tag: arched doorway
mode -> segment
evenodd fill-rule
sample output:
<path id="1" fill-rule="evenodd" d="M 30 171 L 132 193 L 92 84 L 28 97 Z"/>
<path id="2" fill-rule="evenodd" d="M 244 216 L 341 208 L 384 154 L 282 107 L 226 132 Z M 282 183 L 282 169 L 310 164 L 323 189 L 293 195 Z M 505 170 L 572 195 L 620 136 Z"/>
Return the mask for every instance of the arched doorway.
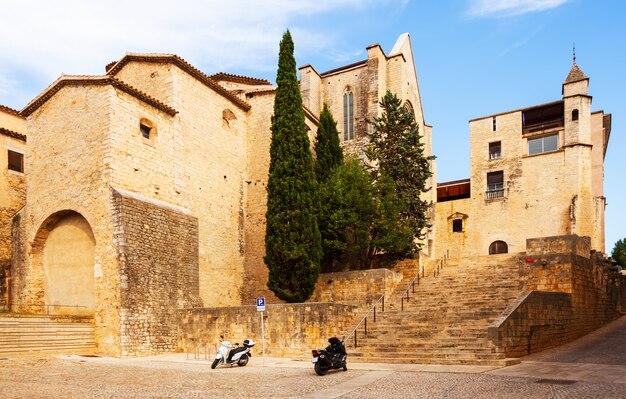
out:
<path id="1" fill-rule="evenodd" d="M 90 225 L 83 216 L 73 211 L 63 211 L 50 216 L 39 230 L 34 246 L 38 249 L 44 280 L 44 301 L 50 314 L 67 314 L 90 315 L 94 313 L 95 305 L 94 281 L 95 245 L 95 239 Z"/>

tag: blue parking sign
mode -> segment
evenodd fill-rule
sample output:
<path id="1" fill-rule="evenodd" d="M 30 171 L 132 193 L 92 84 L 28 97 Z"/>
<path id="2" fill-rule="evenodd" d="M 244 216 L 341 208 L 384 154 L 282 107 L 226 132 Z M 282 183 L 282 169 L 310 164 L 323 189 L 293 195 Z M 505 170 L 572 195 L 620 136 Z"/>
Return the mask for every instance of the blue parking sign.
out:
<path id="1" fill-rule="evenodd" d="M 261 312 L 265 311 L 265 298 L 263 297 L 258 297 L 260 298 L 256 298 L 256 301 L 257 311 Z"/>

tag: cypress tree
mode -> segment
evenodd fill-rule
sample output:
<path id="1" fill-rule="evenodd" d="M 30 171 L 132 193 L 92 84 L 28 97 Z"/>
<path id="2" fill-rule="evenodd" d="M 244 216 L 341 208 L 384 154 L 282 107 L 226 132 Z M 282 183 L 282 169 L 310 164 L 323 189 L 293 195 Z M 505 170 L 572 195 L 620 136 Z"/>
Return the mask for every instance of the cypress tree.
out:
<path id="1" fill-rule="evenodd" d="M 343 152 L 340 145 L 339 138 L 339 133 L 336 126 L 336 122 L 333 117 L 327 105 L 325 103 L 323 109 L 320 115 L 320 121 L 315 141 L 314 147 L 316 155 L 315 167 L 316 177 L 319 183 L 326 181 L 329 177 L 332 170 L 343 163 Z"/>
<path id="2" fill-rule="evenodd" d="M 288 30 L 281 39 L 277 77 L 277 84 L 271 128 L 270 163 L 267 190 L 266 234 L 265 239 L 266 253 L 264 260 L 269 269 L 268 287 L 281 299 L 290 302 L 302 302 L 309 298 L 313 292 L 319 274 L 321 253 L 321 240 L 316 217 L 317 193 L 313 173 L 313 162 L 296 71 L 295 59 L 293 55 L 294 45 Z"/>
<path id="3" fill-rule="evenodd" d="M 396 193 L 401 205 L 400 214 L 400 227 L 410 229 L 411 242 L 402 252 L 406 255 L 411 255 L 419 249 L 420 245 L 419 241 L 425 237 L 425 231 L 429 226 L 427 215 L 432 203 L 421 198 L 422 194 L 431 189 L 427 185 L 428 180 L 432 175 L 429 162 L 435 158 L 424 154 L 424 144 L 419 133 L 419 128 L 412 109 L 405 104 L 394 94 L 388 90 L 380 103 L 382 111 L 381 115 L 370 122 L 373 126 L 367 153 L 369 157 L 377 166 L 373 171 L 375 177 L 385 175 L 392 179 L 395 186 Z"/>

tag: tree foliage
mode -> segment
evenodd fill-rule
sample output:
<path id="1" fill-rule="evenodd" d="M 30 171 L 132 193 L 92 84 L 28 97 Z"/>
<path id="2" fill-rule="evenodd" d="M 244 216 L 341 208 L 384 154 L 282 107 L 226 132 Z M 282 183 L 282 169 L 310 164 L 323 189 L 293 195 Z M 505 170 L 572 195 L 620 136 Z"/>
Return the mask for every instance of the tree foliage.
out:
<path id="1" fill-rule="evenodd" d="M 419 128 L 412 109 L 401 101 L 395 94 L 387 91 L 380 103 L 382 111 L 380 116 L 369 122 L 373 127 L 367 151 L 367 155 L 374 165 L 372 172 L 375 180 L 384 175 L 389 177 L 394 182 L 397 198 L 401 204 L 398 230 L 403 233 L 398 238 L 409 238 L 408 242 L 396 242 L 393 246 L 404 255 L 411 255 L 420 249 L 420 241 L 425 237 L 426 229 L 430 227 L 428 220 L 428 212 L 433 203 L 422 199 L 422 194 L 431 189 L 427 185 L 428 180 L 432 175 L 430 168 L 430 161 L 435 157 L 426 155 L 424 151 L 424 144 L 419 133 Z M 410 232 L 409 236 L 405 236 L 405 228 Z"/>
<path id="2" fill-rule="evenodd" d="M 360 161 L 352 159 L 333 169 L 327 180 L 320 184 L 320 207 L 319 220 L 324 258 L 321 269 L 325 272 L 337 271 L 343 269 L 342 265 L 349 264 L 351 269 L 368 267 L 368 251 L 371 239 L 371 231 L 374 215 L 374 192 L 369 174 L 361 166 Z"/>
<path id="3" fill-rule="evenodd" d="M 318 182 L 324 182 L 328 179 L 333 169 L 343 164 L 343 152 L 340 145 L 339 138 L 339 133 L 336 126 L 336 122 L 333 117 L 327 105 L 325 103 L 320 115 L 320 121 L 314 145 L 316 156 L 315 167 L 316 177 Z"/>
<path id="4" fill-rule="evenodd" d="M 290 302 L 302 302 L 309 298 L 313 291 L 319 274 L 321 253 L 321 240 L 316 217 L 316 210 L 318 206 L 317 189 L 313 174 L 313 162 L 296 71 L 295 59 L 293 55 L 294 45 L 288 30 L 281 39 L 277 77 L 277 84 L 271 128 L 272 136 L 270 147 L 270 162 L 267 192 L 266 234 L 265 239 L 266 253 L 264 260 L 269 269 L 268 287 L 281 299 Z"/>
<path id="5" fill-rule="evenodd" d="M 623 267 L 621 268 L 626 268 L 626 238 L 619 240 L 616 242 L 611 254 L 611 258 L 619 265 Z"/>

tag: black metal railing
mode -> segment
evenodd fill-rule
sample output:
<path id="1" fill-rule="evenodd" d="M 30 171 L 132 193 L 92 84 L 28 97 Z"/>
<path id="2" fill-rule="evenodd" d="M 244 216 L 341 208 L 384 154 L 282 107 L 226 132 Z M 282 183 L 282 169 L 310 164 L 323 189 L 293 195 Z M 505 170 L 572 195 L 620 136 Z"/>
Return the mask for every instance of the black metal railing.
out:
<path id="1" fill-rule="evenodd" d="M 376 309 L 378 304 L 381 303 L 381 312 L 385 312 L 385 294 L 382 294 L 379 298 L 369 309 L 361 320 L 357 324 L 352 330 L 351 332 L 344 337 L 343 342 L 347 342 L 347 341 L 353 334 L 354 338 L 354 348 L 357 348 L 358 343 L 357 338 L 358 333 L 358 329 L 362 324 L 364 328 L 363 333 L 365 337 L 367 334 L 367 320 L 370 314 L 373 313 L 373 321 L 376 322 Z"/>

